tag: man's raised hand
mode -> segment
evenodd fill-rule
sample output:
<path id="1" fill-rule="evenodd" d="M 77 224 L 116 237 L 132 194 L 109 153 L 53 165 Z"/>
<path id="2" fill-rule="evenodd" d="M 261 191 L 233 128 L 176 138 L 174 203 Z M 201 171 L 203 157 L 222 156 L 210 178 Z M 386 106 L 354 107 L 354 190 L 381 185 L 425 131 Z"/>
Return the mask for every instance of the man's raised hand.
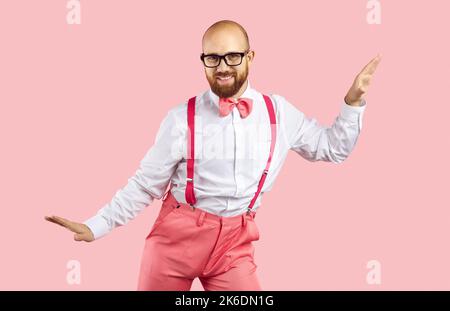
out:
<path id="1" fill-rule="evenodd" d="M 352 85 L 344 99 L 347 104 L 353 106 L 359 106 L 361 103 L 363 98 L 367 91 L 371 81 L 373 75 L 378 65 L 381 60 L 381 55 L 379 54 L 369 62 L 357 76 L 354 81 Z"/>

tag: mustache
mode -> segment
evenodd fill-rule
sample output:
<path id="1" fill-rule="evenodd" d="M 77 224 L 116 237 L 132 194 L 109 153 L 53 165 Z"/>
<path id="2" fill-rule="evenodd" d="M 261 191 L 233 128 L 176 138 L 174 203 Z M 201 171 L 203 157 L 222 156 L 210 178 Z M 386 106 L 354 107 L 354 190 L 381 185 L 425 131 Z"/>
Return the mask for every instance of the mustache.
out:
<path id="1" fill-rule="evenodd" d="M 222 77 L 233 76 L 233 77 L 237 74 L 229 72 L 227 73 L 220 73 L 215 75 L 216 79 L 218 77 Z"/>

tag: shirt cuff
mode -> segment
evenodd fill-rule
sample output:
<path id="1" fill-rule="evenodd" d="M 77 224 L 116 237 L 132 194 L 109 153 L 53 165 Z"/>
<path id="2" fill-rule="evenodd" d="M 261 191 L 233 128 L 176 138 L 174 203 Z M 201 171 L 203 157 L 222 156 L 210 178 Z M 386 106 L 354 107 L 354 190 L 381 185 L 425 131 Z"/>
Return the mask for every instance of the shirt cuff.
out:
<path id="1" fill-rule="evenodd" d="M 95 215 L 84 222 L 85 225 L 89 227 L 89 228 L 92 232 L 96 240 L 109 233 L 110 229 L 108 224 L 105 218 L 100 215 Z"/>
<path id="2" fill-rule="evenodd" d="M 348 104 L 344 101 L 342 107 L 340 115 L 341 117 L 342 118 L 350 122 L 354 122 L 358 123 L 360 131 L 362 128 L 362 118 L 364 111 L 366 108 L 366 103 L 365 99 L 362 99 L 361 104 L 360 106 L 352 106 Z"/>

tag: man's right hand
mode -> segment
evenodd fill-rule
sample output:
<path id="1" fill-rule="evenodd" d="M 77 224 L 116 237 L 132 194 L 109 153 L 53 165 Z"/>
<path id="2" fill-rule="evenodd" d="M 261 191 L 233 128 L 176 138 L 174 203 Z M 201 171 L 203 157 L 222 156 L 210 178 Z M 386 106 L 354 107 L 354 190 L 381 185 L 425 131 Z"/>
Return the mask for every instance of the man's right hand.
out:
<path id="1" fill-rule="evenodd" d="M 45 219 L 50 222 L 57 224 L 64 227 L 69 230 L 75 233 L 74 238 L 75 241 L 80 241 L 91 242 L 95 240 L 94 236 L 92 232 L 89 228 L 89 227 L 84 224 L 70 221 L 61 217 L 55 216 L 46 216 Z"/>

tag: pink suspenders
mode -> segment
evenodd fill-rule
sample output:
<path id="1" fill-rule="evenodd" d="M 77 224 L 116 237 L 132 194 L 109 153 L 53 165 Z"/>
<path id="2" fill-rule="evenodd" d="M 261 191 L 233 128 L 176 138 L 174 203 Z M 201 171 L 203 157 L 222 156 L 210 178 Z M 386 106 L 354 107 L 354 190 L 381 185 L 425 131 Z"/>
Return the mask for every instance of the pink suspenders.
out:
<path id="1" fill-rule="evenodd" d="M 264 95 L 263 96 L 265 101 L 269 116 L 271 125 L 271 142 L 270 151 L 266 166 L 260 179 L 257 190 L 248 208 L 247 212 L 249 213 L 251 210 L 262 188 L 266 178 L 270 165 L 271 162 L 274 149 L 276 140 L 276 118 L 272 102 L 268 96 Z"/>
<path id="2" fill-rule="evenodd" d="M 195 152 L 194 148 L 195 126 L 195 105 L 196 97 L 193 97 L 188 100 L 187 115 L 188 132 L 187 135 L 187 174 L 185 196 L 186 202 L 192 206 L 196 203 L 196 200 L 194 192 L 194 182 L 193 178 L 194 172 L 194 164 Z"/>
<path id="3" fill-rule="evenodd" d="M 188 132 L 187 137 L 187 180 L 185 194 L 186 202 L 192 206 L 194 206 L 196 202 L 194 191 L 194 160 L 195 152 L 194 148 L 195 126 L 195 105 L 196 97 L 193 97 L 188 100 L 187 115 Z M 271 99 L 267 96 L 263 95 L 269 115 L 271 127 L 271 142 L 270 151 L 266 166 L 260 179 L 257 190 L 248 207 L 247 212 L 249 214 L 261 191 L 265 181 L 271 162 L 276 140 L 276 117 Z"/>

